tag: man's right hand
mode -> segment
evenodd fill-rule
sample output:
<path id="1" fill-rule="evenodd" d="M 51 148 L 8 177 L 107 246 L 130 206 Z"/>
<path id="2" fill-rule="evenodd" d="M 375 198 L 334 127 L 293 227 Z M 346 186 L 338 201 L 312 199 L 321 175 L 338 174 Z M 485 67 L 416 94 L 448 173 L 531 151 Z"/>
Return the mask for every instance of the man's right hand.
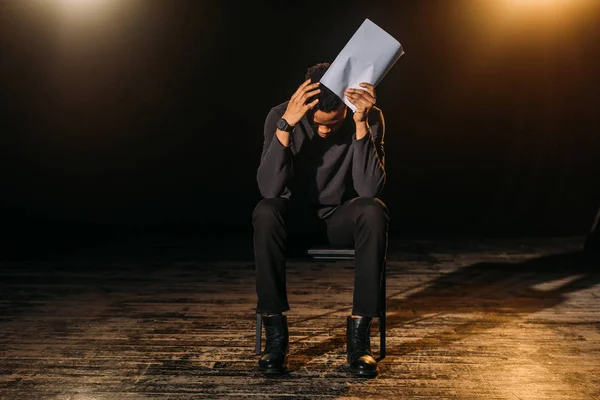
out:
<path id="1" fill-rule="evenodd" d="M 319 100 L 317 99 L 307 104 L 307 100 L 320 92 L 319 86 L 321 82 L 317 82 L 310 84 L 311 80 L 309 78 L 300 86 L 291 98 L 283 117 L 288 123 L 293 126 L 298 124 L 300 121 L 308 111 L 315 107 Z"/>

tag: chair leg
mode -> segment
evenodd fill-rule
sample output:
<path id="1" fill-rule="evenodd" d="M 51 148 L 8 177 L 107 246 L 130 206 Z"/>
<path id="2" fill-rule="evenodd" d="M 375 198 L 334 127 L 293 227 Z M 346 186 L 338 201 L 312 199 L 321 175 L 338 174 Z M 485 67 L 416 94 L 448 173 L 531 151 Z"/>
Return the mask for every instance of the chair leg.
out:
<path id="1" fill-rule="evenodd" d="M 380 360 L 384 359 L 386 355 L 386 317 L 387 316 L 383 315 L 380 318 Z"/>
<path id="2" fill-rule="evenodd" d="M 382 270 L 383 277 L 382 281 L 381 294 L 380 293 L 381 299 L 381 312 L 379 328 L 380 332 L 380 360 L 384 359 L 386 355 L 386 292 L 386 282 L 387 278 L 386 273 L 386 263 L 384 259 L 383 272 Z"/>
<path id="3" fill-rule="evenodd" d="M 256 317 L 256 345 L 255 354 L 260 356 L 261 352 L 261 346 L 262 326 L 262 314 L 257 312 Z"/>

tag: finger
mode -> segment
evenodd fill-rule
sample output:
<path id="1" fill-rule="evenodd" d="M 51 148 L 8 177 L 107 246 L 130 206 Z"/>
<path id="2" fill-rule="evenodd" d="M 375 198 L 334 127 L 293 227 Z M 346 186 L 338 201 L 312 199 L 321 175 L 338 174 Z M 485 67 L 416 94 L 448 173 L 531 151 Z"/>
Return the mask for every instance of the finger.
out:
<path id="1" fill-rule="evenodd" d="M 298 87 L 298 88 L 291 98 L 293 99 L 299 95 L 303 90 L 304 88 L 310 84 L 311 80 L 310 78 L 306 80 Z"/>
<path id="2" fill-rule="evenodd" d="M 364 113 L 366 113 L 371 109 L 372 105 L 363 101 L 359 100 L 355 100 L 350 102 L 355 105 L 357 109 L 356 109 L 355 113 L 359 112 Z"/>
<path id="3" fill-rule="evenodd" d="M 376 99 L 368 93 L 364 91 L 360 91 L 363 93 L 349 93 L 348 95 L 353 97 L 354 98 L 363 100 L 373 105 L 376 103 Z"/>
<path id="4" fill-rule="evenodd" d="M 347 90 L 351 90 L 357 93 L 367 93 L 374 99 L 372 100 L 376 100 L 376 96 L 374 86 L 368 83 L 364 82 L 360 83 L 360 86 L 364 88 L 365 89 L 360 89 L 350 88 Z"/>
<path id="5" fill-rule="evenodd" d="M 372 108 L 373 104 L 372 102 L 365 100 L 367 99 L 361 98 L 357 100 L 357 104 L 358 104 L 362 107 L 366 109 L 368 109 Z"/>
<path id="6" fill-rule="evenodd" d="M 368 93 L 372 95 L 376 99 L 375 88 L 372 84 L 366 82 L 362 82 L 361 81 L 360 86 L 366 89 Z"/>
<path id="7" fill-rule="evenodd" d="M 306 104 L 305 107 L 306 111 L 311 110 L 314 108 L 319 101 L 319 99 L 316 99 L 310 103 Z"/>
<path id="8" fill-rule="evenodd" d="M 299 98 L 303 101 L 301 102 L 306 102 L 309 98 L 321 92 L 321 89 L 317 89 L 307 92 L 306 92 Z"/>
<path id="9" fill-rule="evenodd" d="M 350 103 L 356 106 L 357 107 L 359 107 L 357 103 L 356 105 L 356 100 L 350 97 L 346 96 Z"/>
<path id="10" fill-rule="evenodd" d="M 358 90 L 363 93 L 354 93 L 352 92 L 347 94 L 346 96 L 355 100 L 356 101 L 369 106 L 373 106 L 376 102 L 374 98 L 369 94 L 362 90 Z"/>
<path id="11" fill-rule="evenodd" d="M 365 90 L 361 89 L 355 89 L 349 88 L 351 89 L 347 89 L 347 93 L 350 94 L 365 98 L 374 104 L 376 103 L 376 97 L 371 93 Z"/>
<path id="12" fill-rule="evenodd" d="M 316 82 L 302 88 L 302 89 L 299 93 L 300 96 L 304 95 L 306 93 L 319 87 L 320 83 L 321 82 Z"/>
<path id="13" fill-rule="evenodd" d="M 307 92 L 317 88 L 320 84 L 320 82 L 316 82 L 311 84 L 300 87 L 298 91 L 292 98 L 292 100 L 296 100 L 304 102 L 306 99 L 306 97 L 304 97 Z"/>
<path id="14" fill-rule="evenodd" d="M 356 95 L 363 96 L 361 95 L 366 94 L 371 95 L 367 91 L 363 89 L 349 88 L 346 91 L 346 93 Z"/>

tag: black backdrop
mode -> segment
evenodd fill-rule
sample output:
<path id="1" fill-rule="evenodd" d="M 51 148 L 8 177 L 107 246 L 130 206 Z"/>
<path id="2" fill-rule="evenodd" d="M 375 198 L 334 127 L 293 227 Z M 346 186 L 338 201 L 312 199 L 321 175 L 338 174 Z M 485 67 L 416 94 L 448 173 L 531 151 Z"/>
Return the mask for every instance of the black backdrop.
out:
<path id="1" fill-rule="evenodd" d="M 273 1 L 121 1 L 121 11 L 92 10 L 96 15 L 83 18 L 47 2 L 3 0 L 0 10 L 1 63 L 3 115 L 0 143 L 0 209 L 5 233 L 30 232 L 42 228 L 53 232 L 105 226 L 114 229 L 178 229 L 200 233 L 250 232 L 250 213 L 259 196 L 254 179 L 262 142 L 262 125 L 269 108 L 287 99 L 301 82 L 308 65 L 332 60 L 366 17 L 371 19 L 402 42 L 406 53 L 378 88 L 378 104 L 386 115 L 388 183 L 383 198 L 391 210 L 393 233 L 424 235 L 558 235 L 585 234 L 600 203 L 599 120 L 600 6 L 590 0 L 519 6 L 512 0 L 481 2 L 467 0 L 303 2 Z"/>

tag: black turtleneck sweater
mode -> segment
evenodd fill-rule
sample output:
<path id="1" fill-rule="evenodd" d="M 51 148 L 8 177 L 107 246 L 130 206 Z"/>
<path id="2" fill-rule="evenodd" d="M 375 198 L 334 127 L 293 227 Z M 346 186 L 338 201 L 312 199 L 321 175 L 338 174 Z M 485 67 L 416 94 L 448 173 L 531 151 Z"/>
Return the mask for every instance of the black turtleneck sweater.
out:
<path id="1" fill-rule="evenodd" d="M 341 127 L 329 137 L 323 139 L 314 130 L 308 116 L 303 117 L 290 136 L 291 142 L 289 146 L 283 146 L 276 136 L 276 122 L 285 112 L 288 101 L 271 109 L 265 121 L 263 149 L 257 175 L 259 190 L 264 198 L 286 198 L 304 203 L 308 206 L 314 208 L 320 218 L 327 218 L 340 204 L 354 197 L 376 197 L 381 193 L 386 179 L 384 164 L 384 135 L 385 129 L 383 115 L 380 109 L 373 107 L 368 118 L 370 130 L 360 141 L 356 139 L 354 122 L 352 118 L 352 112 L 348 110 L 347 116 Z"/>

